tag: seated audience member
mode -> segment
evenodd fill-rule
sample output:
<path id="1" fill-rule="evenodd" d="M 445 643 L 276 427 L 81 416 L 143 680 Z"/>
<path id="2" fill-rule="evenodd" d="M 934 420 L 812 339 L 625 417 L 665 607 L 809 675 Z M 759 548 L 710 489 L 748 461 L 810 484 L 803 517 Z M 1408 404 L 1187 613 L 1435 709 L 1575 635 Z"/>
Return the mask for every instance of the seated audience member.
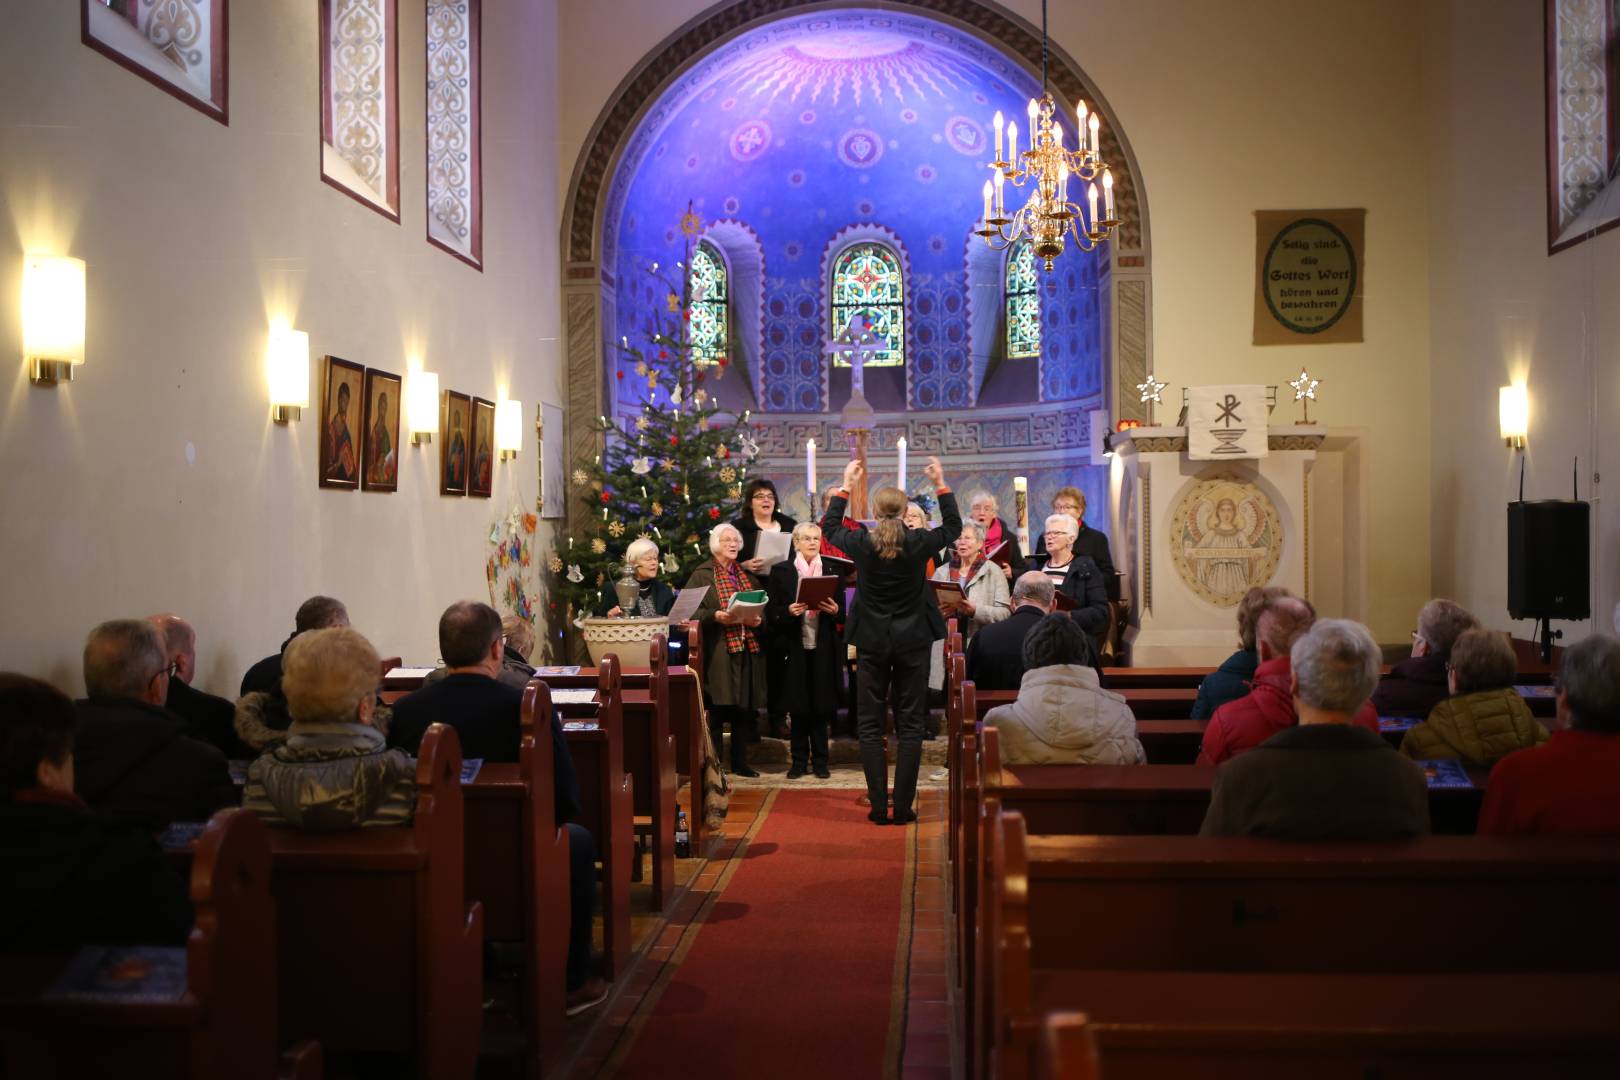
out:
<path id="1" fill-rule="evenodd" d="M 459 601 L 445 610 L 439 624 L 440 650 L 449 670 L 445 679 L 396 701 L 388 742 L 415 754 L 429 725 L 439 721 L 457 729 L 464 759 L 479 758 L 492 762 L 518 761 L 523 691 L 498 681 L 502 655 L 502 622 L 492 607 L 475 601 Z M 606 997 L 607 983 L 591 975 L 591 932 L 596 886 L 594 837 L 582 826 L 572 823 L 580 814 L 580 790 L 558 714 L 553 710 L 550 735 L 553 749 L 555 819 L 566 824 L 570 842 L 571 931 L 567 973 L 568 1011 L 570 1015 L 599 1003 Z"/>
<path id="2" fill-rule="evenodd" d="M 359 827 L 404 824 L 413 817 L 415 761 L 403 751 L 387 748 L 384 734 L 373 726 L 381 660 L 366 638 L 350 627 L 336 627 L 300 633 L 283 654 L 282 684 L 292 721 L 285 741 L 250 763 L 243 805 L 271 822 L 311 831 L 338 831 Z"/>
<path id="3" fill-rule="evenodd" d="M 1197 697 L 1191 711 L 1191 719 L 1208 721 L 1217 707 L 1247 695 L 1259 660 L 1255 635 L 1255 625 L 1260 613 L 1270 601 L 1289 594 L 1285 588 L 1256 586 L 1248 590 L 1237 606 L 1236 616 L 1240 648 L 1200 683 Z"/>
<path id="4" fill-rule="evenodd" d="M 166 708 L 186 722 L 188 735 L 216 747 L 228 758 L 248 756 L 234 730 L 235 706 L 233 702 L 193 688 L 196 663 L 196 634 L 191 624 L 176 614 L 161 614 L 149 618 L 163 636 L 166 653 L 175 670 L 169 681 Z"/>
<path id="5" fill-rule="evenodd" d="M 1012 610 L 1007 618 L 984 628 L 968 640 L 966 647 L 966 679 L 973 681 L 979 690 L 1018 690 L 1024 673 L 1023 644 L 1028 634 L 1054 607 L 1056 590 L 1050 579 L 1041 570 L 1029 570 L 1019 577 L 1014 584 L 1011 595 Z"/>
<path id="6" fill-rule="evenodd" d="M 535 668 L 526 659 L 534 652 L 535 644 L 533 628 L 527 621 L 515 615 L 505 615 L 500 620 L 504 639 L 501 669 L 496 678 L 501 682 L 521 691 L 534 676 Z M 423 681 L 424 685 L 440 681 L 449 674 L 448 668 L 440 666 L 426 676 Z"/>
<path id="7" fill-rule="evenodd" d="M 1479 626 L 1474 616 L 1453 601 L 1434 598 L 1422 607 L 1414 632 L 1411 658 L 1394 665 L 1372 696 L 1372 704 L 1377 715 L 1423 719 L 1448 696 L 1447 666 L 1453 644 L 1462 632 Z"/>
<path id="8" fill-rule="evenodd" d="M 83 650 L 83 673 L 89 697 L 76 705 L 78 720 L 75 757 L 75 790 L 97 813 L 109 820 L 159 830 L 174 822 L 206 821 L 216 809 L 237 804 L 238 794 L 221 751 L 186 735 L 186 722 L 163 708 L 174 669 L 156 627 L 145 620 L 116 620 L 101 624 L 92 631 Z"/>
<path id="9" fill-rule="evenodd" d="M 1380 735 L 1353 722 L 1378 682 L 1382 653 L 1366 628 L 1348 620 L 1320 619 L 1292 645 L 1290 681 L 1298 723 L 1278 732 L 1255 749 L 1221 766 L 1216 772 L 1201 835 L 1250 835 L 1292 840 L 1374 841 L 1424 835 L 1430 831 L 1427 788 L 1422 768 L 1395 751 Z"/>
<path id="10" fill-rule="evenodd" d="M 440 651 L 447 669 L 445 677 L 396 701 L 388 737 L 389 744 L 414 755 L 429 724 L 441 722 L 457 729 L 464 759 L 478 758 L 493 763 L 516 763 L 518 759 L 522 689 L 500 681 L 505 651 L 502 623 L 499 614 L 487 604 L 462 600 L 445 609 L 438 626 Z"/>
<path id="11" fill-rule="evenodd" d="M 1104 635 L 1108 629 L 1109 612 L 1103 576 L 1091 559 L 1074 551 L 1073 545 L 1078 533 L 1079 523 L 1069 515 L 1053 514 L 1045 520 L 1045 535 L 1047 555 L 1042 569 L 1053 581 L 1058 591 L 1066 595 L 1076 605 L 1066 613 L 1090 635 Z"/>
<path id="12" fill-rule="evenodd" d="M 311 630 L 350 625 L 348 614 L 342 602 L 327 596 L 313 596 L 300 605 L 295 617 L 295 629 L 277 653 L 254 664 L 243 677 L 240 687 L 235 726 L 239 739 L 255 753 L 261 752 L 285 739 L 290 720 L 281 686 L 283 655 L 288 645 L 300 634 Z"/>
<path id="13" fill-rule="evenodd" d="M 0 953 L 70 949 L 82 945 L 182 945 L 194 922 L 186 884 L 145 829 L 132 825 L 119 826 L 100 821 L 74 792 L 74 704 L 50 685 L 22 675 L 0 673 L 0 874 L 6 885 L 0 892 Z"/>
<path id="14" fill-rule="evenodd" d="M 1477 767 L 1489 767 L 1508 753 L 1547 741 L 1549 732 L 1533 717 L 1523 697 L 1515 690 L 1516 658 L 1512 647 L 1501 633 L 1483 628 L 1465 630 L 1452 646 L 1448 666 L 1448 686 L 1453 696 L 1434 707 L 1427 720 L 1408 730 L 1399 749 L 1409 757 L 1420 760 L 1461 759 Z"/>
<path id="15" fill-rule="evenodd" d="M 1002 764 L 1143 764 L 1147 757 L 1136 735 L 1136 721 L 1123 697 L 1101 688 L 1088 636 L 1076 623 L 1059 613 L 1042 617 L 1023 642 L 1024 671 L 1016 702 L 989 710 L 983 724 L 999 730 Z"/>
<path id="16" fill-rule="evenodd" d="M 1272 601 L 1258 616 L 1256 636 L 1260 659 L 1248 694 L 1216 709 L 1205 730 L 1198 763 L 1214 765 L 1256 747 L 1297 722 L 1292 691 L 1290 649 L 1315 622 L 1314 610 L 1304 601 L 1288 595 Z M 1376 715 L 1364 699 L 1352 721 L 1376 735 L 1379 731 Z"/>
<path id="17" fill-rule="evenodd" d="M 1491 771 L 1478 824 L 1479 833 L 1557 833 L 1620 836 L 1620 639 L 1596 634 L 1564 650 L 1560 669 L 1557 698 L 1558 724 L 1545 745 L 1508 754 Z"/>

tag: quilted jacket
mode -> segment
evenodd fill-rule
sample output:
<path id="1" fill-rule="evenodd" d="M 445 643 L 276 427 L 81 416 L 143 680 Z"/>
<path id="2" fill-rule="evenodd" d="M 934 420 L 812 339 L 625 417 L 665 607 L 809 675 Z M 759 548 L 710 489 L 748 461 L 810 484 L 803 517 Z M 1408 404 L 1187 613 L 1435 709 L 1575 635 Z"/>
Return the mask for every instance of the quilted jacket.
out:
<path id="1" fill-rule="evenodd" d="M 284 743 L 255 759 L 249 767 L 243 805 L 271 822 L 313 831 L 338 831 L 364 826 L 404 824 L 412 818 L 415 796 L 415 760 L 402 750 L 386 748 L 384 732 L 359 723 L 314 723 L 294 721 Z"/>
<path id="2" fill-rule="evenodd" d="M 1477 692 L 1450 698 L 1435 707 L 1425 722 L 1416 725 L 1407 732 L 1400 748 L 1408 757 L 1420 760 L 1460 759 L 1480 767 L 1490 766 L 1512 751 L 1536 746 L 1548 740 L 1548 731 L 1532 715 L 1522 696 L 1510 687 Z"/>
<path id="3" fill-rule="evenodd" d="M 1053 665 L 1024 672 L 1016 701 L 989 710 L 983 723 L 998 728 L 1002 764 L 1093 764 L 1124 765 L 1145 763 L 1147 757 L 1136 735 L 1136 721 L 1123 697 L 1101 688 L 1096 671 L 1087 665 Z"/>

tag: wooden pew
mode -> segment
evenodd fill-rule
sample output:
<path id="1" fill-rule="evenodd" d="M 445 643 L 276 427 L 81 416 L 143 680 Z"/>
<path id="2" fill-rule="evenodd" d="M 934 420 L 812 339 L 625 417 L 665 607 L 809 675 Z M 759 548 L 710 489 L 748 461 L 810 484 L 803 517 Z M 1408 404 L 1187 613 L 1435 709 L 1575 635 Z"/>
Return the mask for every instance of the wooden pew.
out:
<path id="1" fill-rule="evenodd" d="M 595 728 L 567 731 L 566 739 L 575 764 L 581 790 L 581 815 L 578 823 L 590 831 L 595 839 L 601 868 L 604 951 L 610 980 L 625 972 L 633 952 L 630 913 L 630 884 L 634 839 L 632 780 L 624 768 L 624 717 L 618 656 L 610 654 L 604 657 L 597 682 L 599 699 Z"/>
<path id="2" fill-rule="evenodd" d="M 525 688 L 521 718 L 520 760 L 518 764 L 485 763 L 472 783 L 463 786 L 465 817 L 465 878 L 467 898 L 483 906 L 485 939 L 519 944 L 523 958 L 519 1015 L 524 1034 L 527 1074 L 540 1077 L 556 1061 L 565 1036 L 566 970 L 571 909 L 569 839 L 555 813 L 554 758 L 549 687 L 536 678 Z"/>
<path id="3" fill-rule="evenodd" d="M 1086 1014 L 1070 1012 L 1051 1012 L 1044 1019 L 1037 1080 L 1096 1080 L 1100 1075 L 1096 1044 L 1089 1027 Z"/>
<path id="4" fill-rule="evenodd" d="M 481 905 L 464 903 L 463 802 L 459 741 L 453 728 L 434 723 L 423 738 L 417 757 L 415 816 L 409 825 L 316 834 L 282 827 L 270 830 L 282 1041 L 317 1040 L 327 1049 L 414 1052 L 417 1075 L 425 1080 L 455 1080 L 473 1077 L 481 1023 L 483 915 Z"/>
<path id="5" fill-rule="evenodd" d="M 164 1003 L 46 1001 L 43 994 L 76 956 L 72 953 L 12 955 L 0 967 L 0 1076 L 19 1078 L 116 1076 L 120 1077 L 209 1080 L 318 1080 L 322 1073 L 319 1046 L 303 1042 L 281 1055 L 278 1050 L 275 916 L 270 892 L 269 829 L 251 813 L 232 809 L 218 812 L 207 824 L 191 857 L 189 889 L 197 920 L 185 948 L 188 987 L 178 1001 Z"/>
<path id="6" fill-rule="evenodd" d="M 979 992 L 981 1072 L 1010 1080 L 1031 1076 L 1041 1015 L 1053 1011 L 1085 1011 L 1099 1043 L 1105 1076 L 1313 1076 L 1303 1065 L 1331 1062 L 1343 1076 L 1391 1058 L 1394 1075 L 1432 1075 L 1418 1061 L 1460 1074 L 1450 1054 L 1491 1075 L 1584 1075 L 1600 1059 L 1610 1069 L 1620 1045 L 1620 928 L 1610 916 L 1620 898 L 1620 838 L 1432 837 L 1392 844 L 1294 844 L 1250 838 L 1029 836 L 1021 814 L 999 810 L 992 824 L 992 876 L 984 900 L 987 971 Z M 1557 912 L 1557 918 L 1527 924 L 1526 912 Z M 1552 1060 L 1583 1067 L 1546 1070 Z"/>
<path id="7" fill-rule="evenodd" d="M 663 911 L 671 901 L 676 887 L 675 866 L 675 827 L 678 813 L 677 741 L 671 729 L 671 686 L 665 637 L 661 634 L 654 637 L 649 650 L 648 716 L 626 724 L 626 756 L 633 782 L 636 832 L 648 835 L 651 854 L 651 901 L 653 911 Z M 701 817 L 701 772 L 696 785 L 697 801 L 692 817 Z M 627 705 L 627 717 L 636 711 Z"/>

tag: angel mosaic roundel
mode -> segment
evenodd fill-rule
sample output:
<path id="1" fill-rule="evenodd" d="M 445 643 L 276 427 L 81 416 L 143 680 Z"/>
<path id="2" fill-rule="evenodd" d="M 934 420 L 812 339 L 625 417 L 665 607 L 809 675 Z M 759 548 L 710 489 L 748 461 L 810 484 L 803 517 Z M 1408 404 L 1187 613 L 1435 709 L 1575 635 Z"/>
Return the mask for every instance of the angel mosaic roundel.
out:
<path id="1" fill-rule="evenodd" d="M 1283 547 L 1279 515 L 1270 499 L 1256 485 L 1226 477 L 1192 482 L 1177 501 L 1170 517 L 1170 544 L 1173 562 L 1184 583 L 1199 597 L 1219 607 L 1234 607 L 1250 587 L 1267 585 L 1275 574 Z"/>

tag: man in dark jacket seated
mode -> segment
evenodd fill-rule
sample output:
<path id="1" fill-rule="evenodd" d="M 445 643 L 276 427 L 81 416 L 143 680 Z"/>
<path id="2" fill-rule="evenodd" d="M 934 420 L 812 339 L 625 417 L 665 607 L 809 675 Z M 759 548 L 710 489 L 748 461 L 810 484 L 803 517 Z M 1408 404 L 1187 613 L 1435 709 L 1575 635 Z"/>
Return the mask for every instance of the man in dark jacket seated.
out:
<path id="1" fill-rule="evenodd" d="M 1425 718 L 1435 706 L 1449 697 L 1448 668 L 1452 646 L 1462 633 L 1479 625 L 1474 616 L 1455 602 L 1445 599 L 1432 599 L 1421 609 L 1414 632 L 1411 658 L 1394 665 L 1372 695 L 1372 703 L 1378 716 Z"/>
<path id="2" fill-rule="evenodd" d="M 163 707 L 174 670 L 157 629 L 145 620 L 114 620 L 102 624 L 90 633 L 83 652 L 83 674 L 89 697 L 77 703 L 75 790 L 102 818 L 158 830 L 173 822 L 202 822 L 220 808 L 237 804 L 239 796 L 221 751 L 186 734 L 186 723 Z"/>
<path id="3" fill-rule="evenodd" d="M 979 690 L 1019 690 L 1024 671 L 1023 646 L 1025 637 L 1055 605 L 1055 586 L 1044 572 L 1032 569 L 1020 576 L 1014 584 L 1011 596 L 1012 611 L 1008 618 L 985 626 L 969 639 L 966 650 L 966 679 L 973 681 Z"/>
<path id="4" fill-rule="evenodd" d="M 1201 835 L 1252 835 L 1294 840 L 1378 841 L 1424 835 L 1430 831 L 1427 790 L 1423 769 L 1390 746 L 1378 733 L 1357 726 L 1353 719 L 1377 686 L 1382 654 L 1366 628 L 1348 620 L 1318 620 L 1291 648 L 1291 690 L 1298 723 L 1270 737 L 1261 746 L 1221 766 L 1216 772 Z"/>
<path id="5" fill-rule="evenodd" d="M 1256 637 L 1256 625 L 1260 615 L 1274 599 L 1292 595 L 1286 589 L 1276 586 L 1256 586 L 1249 589 L 1237 606 L 1236 617 L 1240 647 L 1213 672 L 1202 680 L 1190 715 L 1193 720 L 1208 720 L 1220 706 L 1248 695 L 1259 659 Z"/>
<path id="6" fill-rule="evenodd" d="M 0 879 L 0 952 L 59 950 L 86 944 L 184 944 L 192 926 L 193 915 L 184 880 L 165 858 L 148 832 L 137 826 L 103 824 L 74 793 L 74 705 L 65 695 L 47 684 L 22 675 L 0 674 Z"/>
<path id="7" fill-rule="evenodd" d="M 188 621 L 176 614 L 160 614 L 149 619 L 163 637 L 165 650 L 175 669 L 170 681 L 165 707 L 186 722 L 188 735 L 216 747 L 228 758 L 244 758 L 251 755 L 237 737 L 234 729 L 235 703 L 192 687 L 196 672 L 196 632 Z"/>
<path id="8" fill-rule="evenodd" d="M 235 726 L 240 740 L 256 754 L 282 741 L 291 722 L 282 688 L 282 659 L 287 646 L 300 634 L 311 630 L 350 626 L 350 621 L 345 605 L 334 598 L 317 595 L 301 604 L 295 616 L 295 630 L 282 644 L 278 652 L 255 663 L 245 674 L 240 685 Z"/>
<path id="9" fill-rule="evenodd" d="M 500 615 L 486 603 L 467 600 L 454 603 L 441 616 L 438 631 L 441 656 L 448 670 L 444 678 L 400 699 L 394 706 L 388 742 L 415 756 L 429 724 L 442 722 L 458 730 L 463 758 L 508 763 L 518 762 L 523 691 L 500 681 L 505 642 Z M 607 983 L 591 974 L 591 932 L 596 886 L 594 839 L 586 828 L 573 823 L 580 810 L 580 794 L 575 769 L 556 711 L 551 718 L 554 770 L 553 786 L 557 821 L 566 822 L 570 843 L 571 933 L 567 977 L 569 1015 L 597 1004 L 606 997 Z"/>

